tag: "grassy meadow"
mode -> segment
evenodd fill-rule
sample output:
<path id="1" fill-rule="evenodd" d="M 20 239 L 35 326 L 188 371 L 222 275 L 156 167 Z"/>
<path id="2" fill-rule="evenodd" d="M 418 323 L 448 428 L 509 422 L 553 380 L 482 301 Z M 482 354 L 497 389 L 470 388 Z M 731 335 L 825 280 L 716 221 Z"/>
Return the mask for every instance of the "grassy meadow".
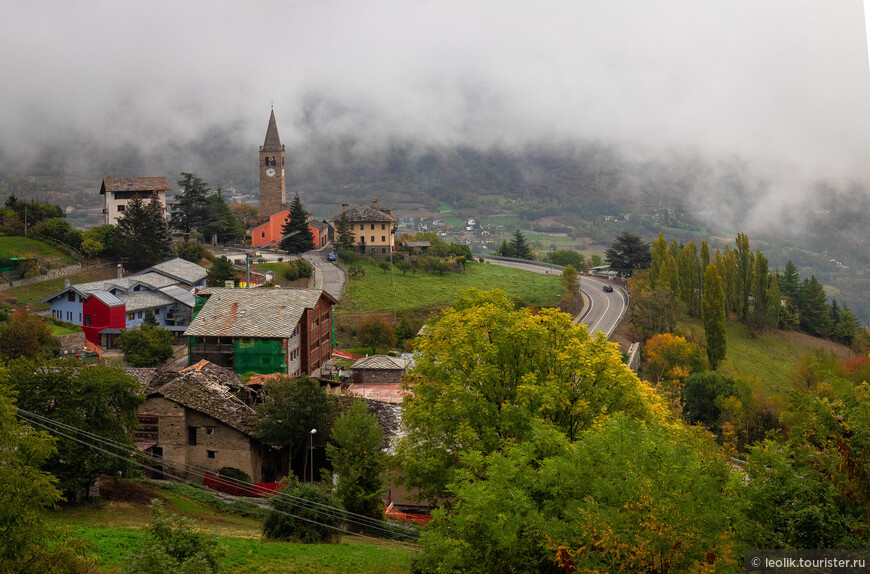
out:
<path id="1" fill-rule="evenodd" d="M 511 268 L 475 262 L 466 265 L 466 274 L 446 272 L 442 275 L 433 275 L 427 272 L 408 273 L 404 275 L 397 268 L 392 272 L 395 283 L 395 305 L 399 313 L 430 311 L 446 307 L 454 301 L 462 291 L 474 287 L 481 289 L 501 288 L 512 297 L 519 297 L 531 304 L 542 306 L 555 306 L 561 295 L 561 284 L 558 276 L 540 274 Z M 394 293 L 390 272 L 382 270 L 366 260 L 361 263 L 365 273 L 364 277 L 350 279 L 341 305 L 335 307 L 338 318 L 371 314 L 392 313 L 394 306 Z"/>
<path id="2" fill-rule="evenodd" d="M 738 322 L 728 321 L 726 326 L 727 344 L 726 358 L 719 367 L 718 372 L 733 377 L 759 377 L 762 387 L 769 396 L 785 396 L 791 387 L 791 378 L 795 367 L 804 355 L 820 350 L 836 353 L 840 357 L 855 356 L 849 348 L 833 342 L 790 331 L 770 331 L 751 338 L 748 329 Z M 679 325 L 695 340 L 703 340 L 703 326 L 700 320 L 684 319 Z"/>
<path id="3" fill-rule="evenodd" d="M 0 292 L 0 300 L 9 304 L 18 309 L 28 308 L 35 311 L 49 308 L 47 304 L 40 303 L 41 300 L 62 289 L 66 278 L 73 284 L 112 278 L 116 276 L 117 270 L 113 267 L 98 269 L 86 270 L 80 273 L 63 278 L 52 279 L 32 285 L 17 287 Z"/>
<path id="4" fill-rule="evenodd" d="M 136 481 L 122 481 L 128 484 L 126 499 L 68 506 L 49 513 L 49 521 L 88 541 L 101 572 L 117 572 L 138 548 L 150 519 L 148 504 L 152 498 L 162 499 L 166 510 L 195 520 L 201 528 L 215 535 L 228 552 L 224 565 L 227 572 L 240 573 L 291 572 L 303 574 L 324 573 L 328 574 L 351 573 L 399 574 L 409 572 L 413 552 L 381 542 L 346 535 L 339 544 L 301 544 L 262 540 L 261 535 L 261 522 L 257 519 L 238 516 L 217 510 L 199 496 L 193 497 L 177 490 Z"/>
<path id="5" fill-rule="evenodd" d="M 41 265 L 50 264 L 53 268 L 76 263 L 75 259 L 71 257 L 64 252 L 46 243 L 29 238 L 20 236 L 0 236 L 0 258 L 28 256 L 36 257 Z"/>

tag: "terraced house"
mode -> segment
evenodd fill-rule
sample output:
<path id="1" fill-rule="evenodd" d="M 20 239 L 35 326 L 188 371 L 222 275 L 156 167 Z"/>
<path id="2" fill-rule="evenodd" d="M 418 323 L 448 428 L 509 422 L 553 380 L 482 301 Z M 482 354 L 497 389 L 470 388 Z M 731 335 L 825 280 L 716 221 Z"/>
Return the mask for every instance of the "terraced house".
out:
<path id="1" fill-rule="evenodd" d="M 185 333 L 188 338 L 188 365 L 205 360 L 240 374 L 252 372 L 262 374 L 279 373 L 296 376 L 303 374 L 318 376 L 322 367 L 331 357 L 333 344 L 332 331 L 332 306 L 338 302 L 324 291 L 317 289 L 246 289 L 206 288 L 197 293 L 195 316 Z"/>
<path id="2" fill-rule="evenodd" d="M 72 285 L 67 283 L 63 289 L 41 301 L 50 305 L 52 316 L 81 326 L 88 341 L 106 348 L 113 347 L 115 337 L 124 329 L 135 327 L 143 322 L 147 310 L 153 313 L 157 322 L 180 337 L 190 323 L 195 302 L 193 291 L 204 286 L 207 272 L 203 267 L 179 258 L 175 258 L 126 277 L 122 277 L 120 271 L 118 278 Z"/>

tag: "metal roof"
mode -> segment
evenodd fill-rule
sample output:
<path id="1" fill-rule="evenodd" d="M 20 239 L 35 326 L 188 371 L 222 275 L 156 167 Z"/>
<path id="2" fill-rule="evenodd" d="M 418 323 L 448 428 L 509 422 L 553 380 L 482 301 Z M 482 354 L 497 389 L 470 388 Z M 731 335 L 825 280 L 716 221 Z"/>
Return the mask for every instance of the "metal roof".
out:
<path id="1" fill-rule="evenodd" d="M 92 295 L 109 307 L 113 307 L 117 306 L 124 305 L 124 302 L 110 292 L 102 290 L 92 290 L 88 292 L 90 296 Z"/>
<path id="2" fill-rule="evenodd" d="M 320 298 L 325 296 L 330 303 L 335 304 L 336 300 L 320 289 L 269 289 L 265 288 L 247 289 L 207 288 L 199 291 L 199 295 L 209 297 L 184 334 L 191 336 L 252 338 L 291 338 L 305 310 L 314 308 Z"/>
<path id="3" fill-rule="evenodd" d="M 171 297 L 177 301 L 189 307 L 193 308 L 195 305 L 195 297 L 193 293 L 176 285 L 170 285 L 159 289 L 159 291 Z"/>

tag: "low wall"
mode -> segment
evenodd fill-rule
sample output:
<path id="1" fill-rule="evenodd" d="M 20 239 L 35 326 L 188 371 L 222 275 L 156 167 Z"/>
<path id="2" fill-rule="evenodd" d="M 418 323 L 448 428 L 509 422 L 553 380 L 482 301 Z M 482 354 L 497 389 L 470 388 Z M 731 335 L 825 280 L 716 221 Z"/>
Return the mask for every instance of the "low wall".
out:
<path id="1" fill-rule="evenodd" d="M 628 359 L 627 363 L 630 369 L 637 372 L 640 362 L 640 343 L 636 342 L 631 344 L 628 353 Z"/>
<path id="2" fill-rule="evenodd" d="M 58 336 L 57 338 L 63 351 L 63 349 L 84 348 L 86 342 L 85 335 L 83 331 L 76 332 Z"/>
<path id="3" fill-rule="evenodd" d="M 37 284 L 48 280 L 65 277 L 82 272 L 82 264 L 75 264 L 55 269 L 50 269 L 45 275 L 14 281 L 7 280 L 0 284 L 0 291 L 18 287 Z"/>

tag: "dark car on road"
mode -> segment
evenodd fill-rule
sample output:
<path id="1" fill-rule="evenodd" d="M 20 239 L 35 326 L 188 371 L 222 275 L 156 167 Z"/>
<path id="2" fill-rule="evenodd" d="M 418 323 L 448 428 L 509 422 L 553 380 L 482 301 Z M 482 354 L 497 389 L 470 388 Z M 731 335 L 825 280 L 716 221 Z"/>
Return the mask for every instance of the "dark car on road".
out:
<path id="1" fill-rule="evenodd" d="M 612 286 L 608 284 L 605 284 L 603 287 L 603 291 L 609 293 L 614 291 Z"/>

